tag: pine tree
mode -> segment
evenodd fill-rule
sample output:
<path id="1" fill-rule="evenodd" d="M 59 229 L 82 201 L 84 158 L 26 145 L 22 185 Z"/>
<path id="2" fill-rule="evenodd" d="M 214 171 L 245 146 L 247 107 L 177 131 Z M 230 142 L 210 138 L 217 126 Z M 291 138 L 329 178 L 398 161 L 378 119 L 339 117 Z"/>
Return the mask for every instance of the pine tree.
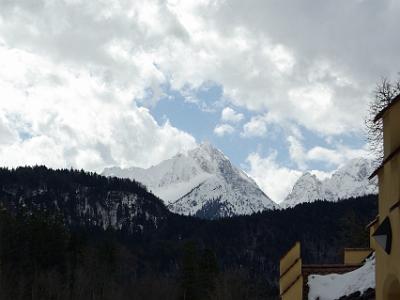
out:
<path id="1" fill-rule="evenodd" d="M 198 279 L 197 275 L 198 269 L 198 258 L 196 244 L 193 242 L 187 242 L 184 247 L 183 263 L 182 270 L 182 276 L 181 280 L 182 284 L 182 291 L 181 300 L 198 300 Z"/>
<path id="2" fill-rule="evenodd" d="M 199 263 L 199 284 L 201 299 L 211 299 L 211 297 L 214 293 L 216 288 L 216 278 L 218 274 L 218 268 L 216 256 L 212 250 L 208 249 L 204 249 Z"/>

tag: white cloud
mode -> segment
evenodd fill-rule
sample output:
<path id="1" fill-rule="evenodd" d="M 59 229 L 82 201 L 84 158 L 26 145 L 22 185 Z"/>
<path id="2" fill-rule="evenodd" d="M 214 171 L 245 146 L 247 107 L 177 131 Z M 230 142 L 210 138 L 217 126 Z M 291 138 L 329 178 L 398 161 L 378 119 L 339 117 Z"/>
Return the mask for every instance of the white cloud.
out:
<path id="1" fill-rule="evenodd" d="M 195 146 L 195 139 L 190 135 L 173 127 L 167 122 L 161 125 L 156 122 L 146 108 L 136 106 L 131 100 L 133 90 L 128 87 L 124 89 L 106 85 L 84 69 L 71 68 L 62 64 L 56 64 L 37 55 L 24 51 L 0 46 L 0 92 L 2 99 L 0 103 L 0 165 L 10 166 L 44 164 L 54 167 L 73 167 L 99 171 L 106 166 L 113 165 L 130 166 L 134 165 L 146 167 L 165 159 L 180 151 L 184 151 Z"/>
<path id="2" fill-rule="evenodd" d="M 256 117 L 252 117 L 250 121 L 243 125 L 243 131 L 241 135 L 244 137 L 259 137 L 264 136 L 267 132 L 267 121 L 266 117 L 262 116 L 254 116 Z"/>
<path id="3" fill-rule="evenodd" d="M 276 151 L 266 157 L 262 157 L 257 153 L 252 153 L 248 156 L 246 161 L 247 163 L 248 173 L 256 182 L 265 193 L 274 201 L 278 203 L 282 202 L 291 191 L 294 185 L 304 172 L 305 171 L 294 168 L 289 168 L 280 164 L 277 160 L 277 153 Z M 309 160 L 319 159 L 335 167 L 331 172 L 322 171 L 320 170 L 308 170 L 311 174 L 316 175 L 319 180 L 323 180 L 332 176 L 333 172 L 353 158 L 368 157 L 364 149 L 351 149 L 342 147 L 336 151 L 329 152 L 327 148 L 321 153 L 329 153 L 327 156 L 326 154 L 313 156 L 321 150 L 321 149 L 314 148 L 306 154 Z"/>
<path id="4" fill-rule="evenodd" d="M 247 108 L 273 112 L 279 115 L 281 119 L 291 119 L 319 133 L 330 134 L 360 129 L 369 89 L 380 75 L 391 72 L 394 59 L 397 55 L 399 44 L 389 37 L 395 35 L 396 5 L 393 1 L 386 0 L 379 6 L 380 14 L 372 14 L 377 8 L 372 2 L 356 3 L 340 0 L 334 7 L 329 3 L 321 3 L 317 14 L 310 8 L 311 2 L 304 0 L 295 5 L 287 0 L 283 0 L 277 6 L 265 1 L 255 1 L 246 6 L 240 1 L 200 1 L 180 0 L 136 2 L 115 0 L 106 2 L 63 1 L 51 2 L 38 0 L 33 4 L 28 1 L 16 0 L 3 3 L 0 14 L 2 23 L 0 33 L 7 44 L 28 49 L 90 68 L 93 74 L 117 85 L 125 86 L 135 82 L 136 92 L 140 92 L 143 84 L 154 91 L 148 102 L 156 103 L 160 85 L 168 80 L 172 87 L 178 89 L 185 87 L 196 88 L 211 80 L 222 85 L 225 97 L 233 103 Z M 390 45 L 378 58 L 370 51 L 362 51 L 366 48 L 383 51 L 376 46 L 387 38 Z M 311 116 L 309 110 L 297 106 L 302 102 L 316 105 Z M 388 30 L 373 30 L 365 34 L 365 24 Z M 343 38 L 343 43 L 333 42 L 328 33 Z M 330 104 L 322 109 L 320 103 L 325 103 L 329 99 Z M 293 31 L 293 21 L 300 30 Z M 321 119 L 325 121 L 323 126 L 318 126 Z M 346 16 L 338 12 L 347 10 Z M 365 61 L 371 62 L 367 69 Z M 353 111 L 360 112 L 355 117 Z"/>
<path id="5" fill-rule="evenodd" d="M 331 172 L 326 172 L 318 170 L 310 170 L 312 171 L 308 171 L 313 175 L 314 175 L 321 181 L 325 180 L 326 179 L 331 177 L 335 170 Z"/>
<path id="6" fill-rule="evenodd" d="M 292 109 L 289 113 L 296 122 L 313 131 L 320 132 L 327 135 L 340 134 L 352 129 L 348 127 L 350 123 L 342 119 L 343 116 L 348 116 L 348 112 L 341 111 L 344 107 L 338 107 L 334 100 L 334 90 L 326 85 L 319 84 L 309 86 L 291 89 L 288 94 L 289 99 Z"/>
<path id="7" fill-rule="evenodd" d="M 332 45 L 325 32 L 316 32 L 316 37 L 332 47 L 324 52 L 318 52 L 310 45 L 319 44 L 317 39 L 310 43 L 310 35 L 297 35 L 290 31 L 293 20 L 302 20 L 299 25 L 307 32 L 314 31 L 321 26 L 309 21 L 313 10 L 307 10 L 309 3 L 305 1 L 295 7 L 301 11 L 302 15 L 294 12 L 292 3 L 283 0 L 278 7 L 270 7 L 269 2 L 255 1 L 245 7 L 240 1 L 206 1 L 196 4 L 182 5 L 183 1 L 177 1 L 173 9 L 191 37 L 192 44 L 174 52 L 173 61 L 160 65 L 170 71 L 173 65 L 180 72 L 174 72 L 174 86 L 178 88 L 187 84 L 193 87 L 200 86 L 203 77 L 218 83 L 223 87 L 224 97 L 236 105 L 260 112 L 267 111 L 277 116 L 277 125 L 284 120 L 292 121 L 322 135 L 335 135 L 350 132 L 361 132 L 370 91 L 375 82 L 377 73 L 365 72 L 363 64 L 354 64 L 359 61 L 359 56 L 352 62 L 347 54 L 336 44 Z M 359 16 L 360 9 L 368 16 L 369 6 L 350 5 L 344 1 L 340 1 L 339 6 L 343 9 L 348 6 L 350 15 L 354 18 L 363 19 L 366 24 L 370 24 L 365 15 Z M 325 14 L 323 18 L 333 21 L 328 24 L 336 24 L 335 18 L 341 18 L 339 14 Z M 340 27 L 334 28 L 326 28 L 341 36 L 342 31 L 349 33 L 348 28 Z M 282 37 L 276 34 L 272 20 L 282 26 L 278 31 L 284 31 Z M 264 15 L 260 15 L 260 11 L 271 13 L 270 20 L 266 21 Z M 320 4 L 322 9 L 330 12 L 330 4 Z M 358 43 L 354 43 L 352 55 L 360 50 Z M 286 19 L 286 13 L 293 14 L 293 19 Z M 360 33 L 353 32 L 355 41 Z M 191 22 L 186 26 L 185 20 L 192 20 L 195 25 Z M 391 50 L 391 57 L 395 57 L 396 52 Z M 386 69 L 389 74 L 391 69 L 388 64 Z M 190 62 L 190 71 L 185 67 Z M 248 15 L 257 17 L 248 19 Z M 375 47 L 371 40 L 370 46 Z M 370 73 L 367 79 L 365 73 Z M 245 10 L 248 14 L 241 14 Z M 374 20 L 379 24 L 381 20 Z"/>
<path id="8" fill-rule="evenodd" d="M 264 49 L 265 53 L 271 60 L 275 65 L 278 70 L 283 73 L 291 73 L 296 62 L 294 57 L 285 46 L 279 44 L 269 48 Z"/>
<path id="9" fill-rule="evenodd" d="M 267 1 L 197 1 L 184 0 L 148 1 L 33 1 L 15 0 L 2 2 L 0 6 L 0 37 L 2 73 L 0 79 L 3 124 L 0 130 L 0 139 L 23 145 L 27 142 L 15 132 L 24 132 L 33 138 L 46 136 L 57 145 L 67 141 L 70 146 L 60 152 L 62 157 L 75 164 L 99 165 L 99 161 L 126 164 L 140 161 L 145 165 L 157 161 L 168 154 L 193 144 L 194 138 L 168 124 L 157 124 L 148 111 L 134 105 L 135 99 L 143 99 L 145 106 L 154 105 L 159 99 L 164 85 L 180 91 L 195 90 L 210 81 L 221 86 L 225 105 L 246 108 L 258 115 L 272 114 L 274 125 L 293 123 L 293 127 L 300 125 L 324 137 L 361 131 L 370 92 L 379 76 L 394 74 L 393 63 L 398 57 L 400 42 L 395 38 L 400 4 L 395 0 L 371 1 L 320 1 L 316 10 L 314 2 L 306 0 L 297 2 L 282 0 L 278 4 Z M 331 159 L 336 164 L 345 159 L 337 153 L 340 149 L 332 145 L 334 153 L 317 148 L 305 154 L 304 162 Z M 256 117 L 244 126 L 243 136 L 259 136 L 267 133 L 267 123 Z M 138 153 L 147 145 L 151 154 L 141 157 Z M 144 125 L 149 126 L 151 134 L 141 136 Z M 92 149 L 102 149 L 100 158 L 93 154 Z M 110 148 L 111 141 L 121 144 Z M 297 152 L 292 148 L 294 158 Z"/>
<path id="10" fill-rule="evenodd" d="M 293 136 L 288 136 L 287 140 L 289 144 L 289 153 L 290 157 L 297 165 L 301 170 L 305 170 L 307 167 L 306 159 L 307 159 L 304 148 L 300 141 L 300 140 Z"/>
<path id="11" fill-rule="evenodd" d="M 18 133 L 14 131 L 9 127 L 11 127 L 8 123 L 7 119 L 4 116 L 0 115 L 0 146 L 3 145 L 9 145 L 13 143 L 17 140 L 18 136 Z"/>
<path id="12" fill-rule="evenodd" d="M 253 153 L 248 156 L 247 161 L 249 165 L 249 174 L 257 183 L 264 192 L 274 201 L 278 203 L 282 202 L 292 189 L 294 184 L 303 172 L 282 166 L 276 161 L 277 153 L 275 152 L 264 158 L 257 153 Z"/>
<path id="13" fill-rule="evenodd" d="M 221 115 L 221 121 L 226 123 L 219 124 L 214 128 L 214 134 L 221 137 L 227 134 L 231 134 L 235 132 L 235 127 L 227 123 L 234 123 L 234 124 L 239 122 L 244 118 L 243 114 L 237 112 L 233 109 L 229 107 L 227 107 L 222 110 Z"/>
<path id="14" fill-rule="evenodd" d="M 316 146 L 308 150 L 306 150 L 302 144 L 301 140 L 293 136 L 289 136 L 287 140 L 289 144 L 289 151 L 290 157 L 297 165 L 301 170 L 307 170 L 309 162 L 321 162 L 331 168 L 334 167 L 338 167 L 346 163 L 352 159 L 362 157 L 367 158 L 371 158 L 371 154 L 368 150 L 366 145 L 362 148 L 351 148 L 342 144 L 332 145 L 334 147 L 330 148 Z"/>
<path id="15" fill-rule="evenodd" d="M 231 134 L 235 131 L 234 127 L 228 124 L 220 124 L 215 127 L 214 132 L 217 136 L 223 136 L 227 134 Z"/>
<path id="16" fill-rule="evenodd" d="M 221 114 L 221 119 L 222 121 L 235 123 L 239 122 L 244 118 L 243 114 L 239 113 L 236 112 L 236 111 L 229 107 L 225 107 L 227 108 L 224 108 Z"/>
<path id="17" fill-rule="evenodd" d="M 307 152 L 307 160 L 319 161 L 324 162 L 330 165 L 337 166 L 343 165 L 350 160 L 356 158 L 362 157 L 367 158 L 371 158 L 371 153 L 366 148 L 357 149 L 353 149 L 345 146 L 339 145 L 337 148 L 333 149 L 326 148 L 318 146 L 311 149 Z"/>
<path id="18" fill-rule="evenodd" d="M 326 162 L 330 164 L 337 165 L 341 163 L 343 159 L 343 155 L 336 150 L 326 148 L 318 146 L 311 149 L 307 152 L 307 159 L 311 160 L 318 161 Z"/>

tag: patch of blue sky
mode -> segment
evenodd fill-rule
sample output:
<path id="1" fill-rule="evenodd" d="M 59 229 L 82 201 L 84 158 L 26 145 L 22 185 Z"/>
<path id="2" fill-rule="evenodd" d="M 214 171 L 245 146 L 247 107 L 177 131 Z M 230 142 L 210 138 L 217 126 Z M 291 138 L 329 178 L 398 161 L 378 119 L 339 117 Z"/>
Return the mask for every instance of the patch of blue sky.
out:
<path id="1" fill-rule="evenodd" d="M 217 109 L 212 105 L 213 101 L 217 101 L 220 97 L 220 90 L 214 88 L 205 95 L 198 96 L 200 95 L 192 91 L 182 92 L 172 90 L 168 87 L 164 87 L 162 98 L 154 106 L 150 107 L 150 111 L 158 123 L 162 124 L 169 120 L 171 124 L 179 129 L 192 134 L 199 142 L 209 140 L 209 136 L 219 119 L 220 115 L 220 110 Z M 201 91 L 203 95 L 207 92 Z"/>
<path id="2" fill-rule="evenodd" d="M 367 141 L 366 136 L 361 132 L 356 133 L 352 132 L 336 135 L 323 136 L 307 129 L 299 126 L 302 132 L 304 145 L 306 148 L 310 148 L 316 145 L 323 147 L 329 148 L 333 148 L 339 145 L 345 145 L 351 148 L 358 149 L 363 147 Z"/>
<path id="3" fill-rule="evenodd" d="M 152 114 L 159 124 L 164 124 L 167 120 L 175 127 L 189 133 L 200 143 L 207 141 L 223 151 L 235 165 L 245 167 L 247 158 L 250 153 L 256 152 L 262 157 L 267 157 L 275 152 L 277 164 L 291 168 L 297 168 L 296 163 L 291 160 L 289 153 L 289 144 L 287 140 L 287 132 L 277 124 L 268 124 L 267 132 L 264 136 L 256 137 L 242 137 L 243 125 L 257 114 L 229 104 L 223 97 L 222 87 L 211 83 L 208 83 L 195 90 L 188 88 L 178 91 L 172 89 L 167 85 L 162 87 L 162 95 L 155 105 L 149 107 Z M 339 145 L 345 145 L 352 148 L 360 148 L 366 143 L 363 135 L 349 134 L 325 137 L 299 126 L 303 138 L 301 142 L 305 152 L 317 146 L 334 150 Z M 221 112 L 226 105 L 245 115 L 243 120 L 236 124 L 230 123 L 235 129 L 234 133 L 217 136 L 214 132 L 215 127 L 221 123 Z M 332 171 L 335 166 L 319 161 L 307 161 L 308 169 L 315 169 L 323 171 Z M 151 91 L 147 97 L 152 97 Z M 140 102 L 145 103 L 146 98 Z"/>
<path id="4" fill-rule="evenodd" d="M 19 138 L 24 141 L 27 140 L 31 139 L 33 136 L 30 132 L 24 131 L 20 131 L 19 133 L 18 131 Z"/>
<path id="5" fill-rule="evenodd" d="M 242 128 L 244 123 L 250 119 L 253 114 L 243 109 L 228 104 L 223 98 L 222 87 L 209 83 L 195 91 L 191 90 L 181 92 L 164 87 L 163 92 L 164 96 L 150 110 L 154 118 L 161 124 L 168 120 L 174 126 L 189 133 L 195 137 L 198 142 L 209 142 L 222 151 L 228 156 L 235 165 L 239 166 L 244 164 L 249 154 L 253 152 L 257 152 L 270 153 L 273 149 L 281 153 L 285 150 L 285 144 L 281 141 L 269 141 L 268 136 L 264 137 L 245 138 L 241 137 Z M 244 118 L 241 122 L 234 124 L 229 124 L 235 128 L 234 133 L 221 136 L 217 136 L 214 132 L 215 127 L 221 123 L 221 113 L 225 105 L 230 107 L 243 114 Z M 273 142 L 273 146 L 268 144 Z M 283 157 L 285 155 L 278 155 Z"/>
<path id="6" fill-rule="evenodd" d="M 367 136 L 361 132 L 362 133 L 355 133 L 345 134 L 337 136 L 332 137 L 333 144 L 336 144 L 334 143 L 345 145 L 351 148 L 357 149 L 362 148 L 364 147 L 367 142 Z"/>
<path id="7" fill-rule="evenodd" d="M 364 147 L 366 143 L 366 137 L 362 132 L 358 133 L 353 132 L 348 134 L 332 135 L 328 136 L 328 137 L 317 134 L 303 127 L 299 127 L 301 131 L 303 138 L 301 141 L 305 151 L 307 151 L 315 147 L 321 147 L 332 150 L 336 150 L 342 147 L 353 149 L 360 149 Z M 328 162 L 316 161 L 307 161 L 308 169 L 313 169 L 328 172 L 335 170 L 338 167 L 333 164 Z"/>

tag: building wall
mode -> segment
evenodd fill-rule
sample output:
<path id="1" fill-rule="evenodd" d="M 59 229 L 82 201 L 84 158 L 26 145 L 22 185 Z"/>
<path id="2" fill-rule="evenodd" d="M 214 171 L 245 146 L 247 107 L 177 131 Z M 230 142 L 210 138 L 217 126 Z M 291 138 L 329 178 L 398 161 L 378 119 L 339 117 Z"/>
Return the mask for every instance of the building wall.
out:
<path id="1" fill-rule="evenodd" d="M 384 156 L 386 157 L 396 149 L 400 144 L 400 137 L 399 133 L 400 125 L 400 118 L 399 120 L 400 112 L 400 101 L 393 105 L 390 109 L 383 117 L 384 129 Z"/>
<path id="2" fill-rule="evenodd" d="M 375 222 L 377 223 L 371 225 L 369 228 L 369 240 L 370 248 L 374 251 L 376 251 L 377 245 L 375 239 L 373 237 L 374 232 L 376 231 L 379 225 L 379 222 Z"/>
<path id="3" fill-rule="evenodd" d="M 303 277 L 300 276 L 297 281 L 293 284 L 289 290 L 281 296 L 281 299 L 284 300 L 302 300 L 303 298 L 302 293 L 303 295 Z"/>
<path id="4" fill-rule="evenodd" d="M 297 259 L 300 259 L 301 255 L 300 243 L 298 242 L 281 258 L 280 263 L 280 275 L 284 274 L 292 265 Z"/>
<path id="5" fill-rule="evenodd" d="M 302 263 L 301 259 L 297 259 L 294 263 L 292 267 L 285 273 L 280 277 L 280 292 L 281 294 L 291 286 L 295 282 L 296 282 L 301 275 L 302 271 Z"/>
<path id="6" fill-rule="evenodd" d="M 392 245 L 391 254 L 389 255 L 379 246 L 375 244 L 376 254 L 376 300 L 389 300 L 400 299 L 400 208 L 392 209 L 390 208 L 400 200 L 400 154 L 399 154 L 385 164 L 378 174 L 379 178 L 379 223 L 382 223 L 386 216 L 390 218 L 392 230 Z M 389 111 L 385 113 L 383 120 L 384 126 L 384 154 L 386 158 L 400 146 L 400 102 L 397 102 Z"/>
<path id="7" fill-rule="evenodd" d="M 300 244 L 298 241 L 286 254 L 280 261 L 280 294 L 282 300 L 302 300 L 303 288 L 302 268 L 301 253 Z"/>
<path id="8" fill-rule="evenodd" d="M 367 257 L 372 253 L 372 249 L 360 249 L 350 248 L 346 248 L 344 251 L 344 264 L 347 265 L 353 265 L 362 264 Z"/>

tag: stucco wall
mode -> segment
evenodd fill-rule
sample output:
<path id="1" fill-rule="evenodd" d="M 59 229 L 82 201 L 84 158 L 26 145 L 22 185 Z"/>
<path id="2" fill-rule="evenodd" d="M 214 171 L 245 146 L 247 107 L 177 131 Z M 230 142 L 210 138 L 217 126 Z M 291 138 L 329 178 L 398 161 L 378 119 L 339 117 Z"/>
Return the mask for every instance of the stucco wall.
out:
<path id="1" fill-rule="evenodd" d="M 391 209 L 391 207 L 400 200 L 400 153 L 385 164 L 384 168 L 379 173 L 379 223 L 382 223 L 386 216 L 390 218 L 392 230 L 392 248 L 389 256 L 380 246 L 376 245 L 376 300 L 386 300 L 399 299 L 400 291 L 400 254 L 400 208 Z M 386 158 L 400 146 L 400 101 L 385 114 L 383 119 L 384 125 L 384 152 Z"/>
<path id="2" fill-rule="evenodd" d="M 297 281 L 294 284 L 286 293 L 282 295 L 281 299 L 284 300 L 302 300 L 303 296 L 302 297 L 303 285 L 303 277 L 299 277 Z"/>
<path id="3" fill-rule="evenodd" d="M 346 248 L 344 251 L 344 264 L 349 265 L 351 265 L 362 264 L 367 257 L 372 253 L 372 249 L 358 249 Z"/>
<path id="4" fill-rule="evenodd" d="M 298 241 L 285 255 L 280 262 L 280 294 L 282 299 L 289 299 L 293 300 L 302 299 L 302 288 L 303 284 L 302 271 L 302 267 L 300 243 Z"/>

